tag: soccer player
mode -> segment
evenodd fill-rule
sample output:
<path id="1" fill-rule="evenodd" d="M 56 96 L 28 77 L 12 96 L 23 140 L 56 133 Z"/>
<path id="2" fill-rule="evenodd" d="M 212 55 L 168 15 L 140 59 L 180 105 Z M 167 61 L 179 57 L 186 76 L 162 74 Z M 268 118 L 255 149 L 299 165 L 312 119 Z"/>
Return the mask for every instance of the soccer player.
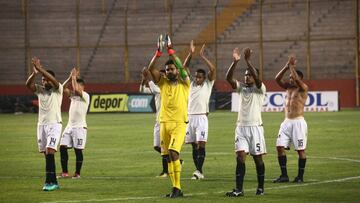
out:
<path id="1" fill-rule="evenodd" d="M 190 81 L 186 71 L 183 67 L 180 59 L 176 56 L 170 38 L 167 34 L 164 41 L 161 34 L 158 41 L 158 48 L 149 65 L 149 70 L 155 83 L 159 86 L 160 90 L 161 100 L 160 114 L 159 118 L 160 122 L 160 143 L 163 150 L 162 154 L 168 156 L 168 173 L 173 186 L 172 191 L 168 196 L 171 198 L 183 197 L 183 193 L 181 189 L 180 180 L 181 173 L 180 152 L 185 138 L 186 124 L 188 122 L 187 109 Z M 166 45 L 168 54 L 170 59 L 166 62 L 165 67 L 166 74 L 162 76 L 159 71 L 155 66 L 155 65 L 162 53 L 164 44 Z"/>
<path id="2" fill-rule="evenodd" d="M 60 177 L 69 177 L 68 170 L 68 149 L 73 147 L 75 152 L 76 158 L 76 170 L 72 178 L 76 179 L 80 178 L 80 173 L 83 162 L 83 154 L 82 150 L 86 149 L 85 148 L 87 135 L 87 129 L 86 116 L 89 104 L 90 99 L 89 94 L 84 91 L 85 83 L 83 79 L 76 77 L 80 74 L 77 68 L 73 68 L 71 72 L 70 77 L 65 81 L 63 85 L 65 88 L 64 93 L 70 98 L 71 102 L 69 110 L 69 118 L 68 123 L 62 135 L 60 146 L 60 152 L 62 171 Z M 68 84 L 71 80 L 72 89 L 68 89 Z"/>
<path id="3" fill-rule="evenodd" d="M 205 150 L 205 146 L 208 138 L 208 118 L 207 116 L 209 112 L 209 101 L 212 90 L 216 77 L 216 69 L 214 65 L 208 60 L 204 54 L 205 44 L 201 47 L 200 53 L 201 59 L 205 62 L 208 67 L 209 72 L 207 76 L 205 69 L 198 69 L 196 70 L 194 79 L 191 79 L 189 101 L 188 108 L 189 122 L 187 126 L 186 136 L 185 143 L 192 145 L 192 153 L 194 164 L 196 168 L 191 179 L 203 179 L 204 177 L 202 169 L 206 154 Z M 195 47 L 193 41 L 191 41 L 190 46 L 190 50 L 187 57 L 184 62 L 184 67 L 188 67 L 193 53 L 195 52 Z M 189 75 L 190 75 L 190 71 L 186 68 Z"/>
<path id="4" fill-rule="evenodd" d="M 45 154 L 46 164 L 46 179 L 43 188 L 44 191 L 52 191 L 60 188 L 58 184 L 55 172 L 55 159 L 54 155 L 57 150 L 60 138 L 62 126 L 61 109 L 63 90 L 63 86 L 55 79 L 55 75 L 53 71 L 44 69 L 41 64 L 38 58 L 32 58 L 33 71 L 26 81 L 26 87 L 38 96 L 39 104 L 39 111 L 37 129 L 37 140 L 39 152 Z M 35 77 L 38 73 L 42 74 L 42 85 L 35 84 Z"/>
<path id="5" fill-rule="evenodd" d="M 266 90 L 265 86 L 259 78 L 259 71 L 253 67 L 250 61 L 251 51 L 248 47 L 244 51 L 244 57 L 248 67 L 245 71 L 244 83 L 239 82 L 233 78 L 233 75 L 235 68 L 241 57 L 238 47 L 233 50 L 233 62 L 227 72 L 226 78 L 230 85 L 234 89 L 239 93 L 239 104 L 237 124 L 235 131 L 235 148 L 237 165 L 236 166 L 236 188 L 231 191 L 226 193 L 226 196 L 233 197 L 244 196 L 243 187 L 243 183 L 246 169 L 245 162 L 248 152 L 253 157 L 256 167 L 258 186 L 257 185 L 256 195 L 264 195 L 264 181 L 265 167 L 261 156 L 266 153 L 266 148 L 263 125 L 261 114 L 261 109 L 264 101 Z"/>
<path id="6" fill-rule="evenodd" d="M 154 94 L 156 111 L 156 122 L 154 126 L 153 133 L 153 142 L 154 150 L 160 153 L 161 154 L 160 137 L 160 125 L 159 120 L 160 104 L 161 100 L 160 95 L 160 89 L 153 81 L 149 79 L 149 70 L 145 66 L 142 71 L 141 78 L 140 93 L 145 93 Z M 162 172 L 156 177 L 162 178 L 166 178 L 168 175 L 168 168 L 167 157 L 166 155 L 160 155 L 162 156 Z"/>
<path id="7" fill-rule="evenodd" d="M 281 124 L 276 144 L 278 155 L 278 160 L 281 171 L 281 176 L 273 181 L 275 183 L 289 182 L 286 165 L 287 163 L 287 159 L 285 149 L 290 149 L 291 142 L 298 154 L 298 174 L 293 181 L 293 182 L 302 184 L 306 161 L 306 156 L 305 151 L 307 143 L 307 124 L 304 118 L 304 106 L 307 98 L 308 86 L 302 81 L 303 75 L 301 71 L 295 69 L 296 65 L 296 60 L 294 56 L 290 56 L 288 61 L 281 71 L 277 74 L 275 79 L 279 86 L 286 90 L 285 107 L 285 120 Z M 290 74 L 289 81 L 287 82 L 283 81 L 284 74 L 289 70 Z"/>

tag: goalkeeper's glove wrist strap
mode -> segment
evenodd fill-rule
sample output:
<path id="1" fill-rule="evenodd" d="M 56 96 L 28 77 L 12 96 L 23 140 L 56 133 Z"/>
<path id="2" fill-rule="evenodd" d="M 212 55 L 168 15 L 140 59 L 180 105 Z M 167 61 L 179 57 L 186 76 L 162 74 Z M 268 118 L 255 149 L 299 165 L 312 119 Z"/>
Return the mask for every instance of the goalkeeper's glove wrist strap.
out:
<path id="1" fill-rule="evenodd" d="M 155 57 L 160 57 L 162 55 L 162 51 L 161 53 L 158 49 L 155 54 L 157 56 Z"/>
<path id="2" fill-rule="evenodd" d="M 176 52 L 172 49 L 168 49 L 168 54 L 170 55 L 172 55 Z"/>

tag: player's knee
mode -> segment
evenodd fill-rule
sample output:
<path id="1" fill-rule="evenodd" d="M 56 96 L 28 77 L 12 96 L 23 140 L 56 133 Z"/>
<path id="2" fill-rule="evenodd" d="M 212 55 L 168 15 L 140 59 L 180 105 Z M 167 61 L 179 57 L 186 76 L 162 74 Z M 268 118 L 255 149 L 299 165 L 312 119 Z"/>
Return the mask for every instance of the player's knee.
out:
<path id="1" fill-rule="evenodd" d="M 306 158 L 306 155 L 305 150 L 298 150 L 297 153 L 298 151 L 299 158 L 304 159 Z"/>
<path id="2" fill-rule="evenodd" d="M 46 154 L 55 154 L 56 150 L 51 148 L 47 148 L 46 150 Z"/>
<path id="3" fill-rule="evenodd" d="M 279 156 L 285 155 L 285 148 L 282 146 L 278 146 L 277 147 L 276 146 L 277 150 Z"/>
<path id="4" fill-rule="evenodd" d="M 236 161 L 237 159 L 237 163 L 245 163 L 245 159 L 239 156 L 237 156 Z"/>
<path id="5" fill-rule="evenodd" d="M 202 141 L 199 141 L 198 143 L 198 147 L 201 148 L 205 148 L 206 142 Z"/>
<path id="6" fill-rule="evenodd" d="M 237 162 L 244 163 L 245 163 L 246 157 L 246 153 L 242 151 L 240 151 L 235 154 L 237 155 L 236 158 Z"/>
<path id="7" fill-rule="evenodd" d="M 253 156 L 254 161 L 257 166 L 263 165 L 264 163 L 261 155 L 256 155 L 258 156 Z"/>
<path id="8" fill-rule="evenodd" d="M 171 161 L 175 161 L 179 159 L 179 153 L 173 150 L 169 150 L 169 156 Z"/>
<path id="9" fill-rule="evenodd" d="M 192 147 L 193 150 L 197 150 L 198 149 L 198 145 L 195 143 L 191 143 Z"/>

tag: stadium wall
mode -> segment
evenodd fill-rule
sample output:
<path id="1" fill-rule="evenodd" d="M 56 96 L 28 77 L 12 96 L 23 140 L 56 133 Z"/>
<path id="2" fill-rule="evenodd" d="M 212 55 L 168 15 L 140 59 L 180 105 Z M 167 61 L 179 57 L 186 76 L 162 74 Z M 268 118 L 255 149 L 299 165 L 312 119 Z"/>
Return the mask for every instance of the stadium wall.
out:
<path id="1" fill-rule="evenodd" d="M 332 80 L 315 80 L 305 81 L 308 85 L 311 91 L 339 91 L 339 108 L 352 108 L 356 107 L 355 79 L 340 79 Z M 125 84 L 86 84 L 86 91 L 90 93 L 137 93 L 139 90 L 139 83 L 129 83 Z M 33 95 L 30 91 L 26 89 L 26 87 L 22 85 L 0 85 L 0 95 L 5 96 L 20 96 Z M 226 81 L 216 81 L 214 88 L 214 92 L 232 92 L 231 88 Z M 278 86 L 274 80 L 266 80 L 264 82 L 267 88 L 267 91 L 282 91 L 282 89 Z M 69 107 L 69 100 L 64 97 L 62 108 L 63 111 L 67 111 Z"/>

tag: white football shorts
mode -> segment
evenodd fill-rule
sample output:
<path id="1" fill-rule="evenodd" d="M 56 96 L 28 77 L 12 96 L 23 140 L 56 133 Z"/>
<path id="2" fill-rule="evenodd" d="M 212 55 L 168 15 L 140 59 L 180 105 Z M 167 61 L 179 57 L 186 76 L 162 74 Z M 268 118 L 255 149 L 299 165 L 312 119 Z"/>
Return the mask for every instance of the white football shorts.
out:
<path id="1" fill-rule="evenodd" d="M 187 125 L 185 141 L 185 143 L 195 143 L 199 141 L 207 142 L 208 136 L 208 119 L 206 115 L 189 115 L 189 122 Z"/>
<path id="2" fill-rule="evenodd" d="M 282 146 L 288 149 L 290 148 L 290 144 L 292 143 L 296 151 L 301 150 L 305 150 L 307 145 L 307 136 L 308 132 L 307 128 L 307 124 L 304 118 L 302 117 L 297 117 L 299 118 L 291 119 L 286 119 L 282 122 L 279 130 L 278 137 L 276 142 L 276 146 Z"/>
<path id="3" fill-rule="evenodd" d="M 60 145 L 67 146 L 67 148 L 85 149 L 86 142 L 87 138 L 87 129 L 83 127 L 71 127 L 67 126 L 64 131 L 62 135 Z"/>
<path id="4" fill-rule="evenodd" d="M 236 129 L 235 130 L 235 150 L 236 152 L 241 151 L 243 151 L 252 155 L 259 155 L 266 154 L 266 145 L 264 137 L 264 131 L 263 126 L 243 126 L 237 125 Z"/>
<path id="5" fill-rule="evenodd" d="M 47 147 L 55 150 L 57 151 L 57 147 L 59 143 L 61 134 L 62 124 L 60 123 L 57 123 L 53 124 L 38 124 L 37 129 L 37 140 L 39 152 L 45 152 Z"/>

